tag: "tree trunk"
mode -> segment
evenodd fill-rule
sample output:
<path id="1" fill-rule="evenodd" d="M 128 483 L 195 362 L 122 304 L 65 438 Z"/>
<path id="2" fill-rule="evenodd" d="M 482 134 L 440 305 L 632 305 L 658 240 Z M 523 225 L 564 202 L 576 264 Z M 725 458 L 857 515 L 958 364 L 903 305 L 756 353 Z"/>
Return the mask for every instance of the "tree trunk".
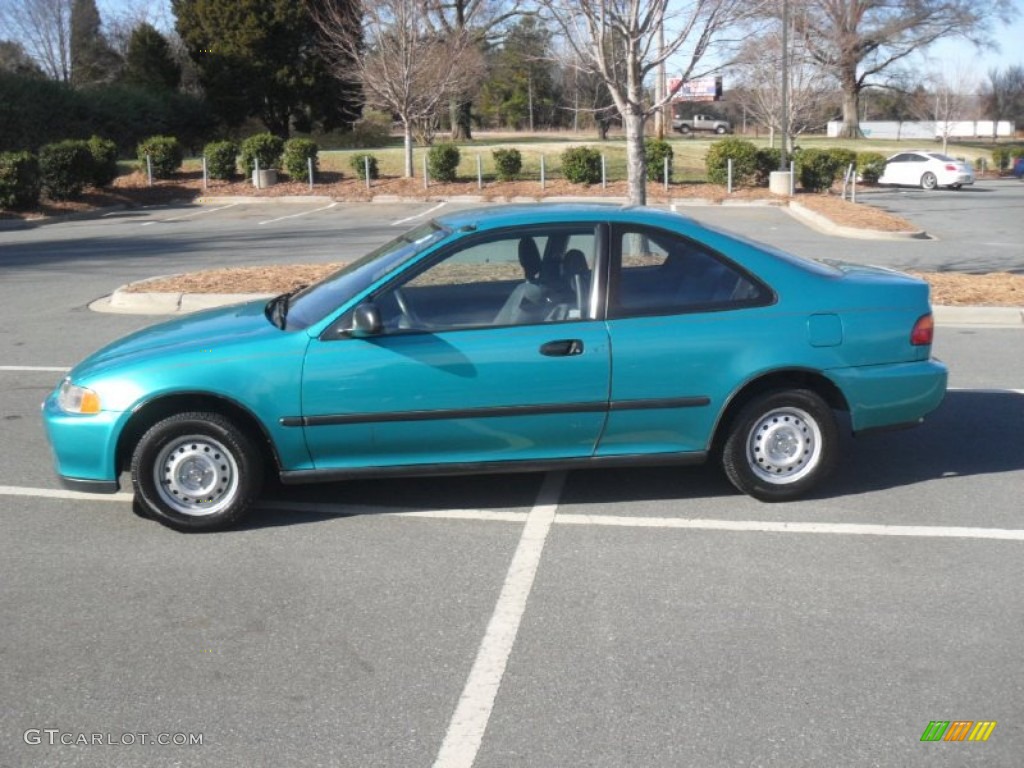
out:
<path id="1" fill-rule="evenodd" d="M 405 176 L 405 178 L 414 178 L 413 157 L 413 133 L 411 121 L 403 119 L 404 137 Z"/>
<path id="2" fill-rule="evenodd" d="M 856 77 L 856 64 L 854 61 L 852 68 L 844 67 L 841 78 L 843 117 L 843 124 L 839 135 L 844 138 L 860 138 L 861 134 L 859 126 L 859 101 L 860 87 Z"/>
<path id="3" fill-rule="evenodd" d="M 472 140 L 471 128 L 472 112 L 472 102 L 467 99 L 460 99 L 452 102 L 450 113 L 451 115 L 451 136 L 452 140 Z"/>
<path id="4" fill-rule="evenodd" d="M 625 126 L 626 140 L 629 205 L 646 206 L 646 169 L 644 139 L 644 120 L 642 115 L 630 110 L 623 116 Z"/>

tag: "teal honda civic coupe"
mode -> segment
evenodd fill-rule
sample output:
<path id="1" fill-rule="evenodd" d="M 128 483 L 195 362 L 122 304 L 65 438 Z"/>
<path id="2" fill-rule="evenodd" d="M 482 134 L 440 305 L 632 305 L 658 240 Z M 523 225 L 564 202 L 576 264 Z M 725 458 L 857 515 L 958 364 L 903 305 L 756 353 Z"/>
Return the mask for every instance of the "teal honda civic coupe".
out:
<path id="1" fill-rule="evenodd" d="M 933 323 L 926 283 L 887 269 L 801 259 L 664 211 L 603 205 L 538 205 L 483 208 L 438 217 L 298 292 L 190 315 L 137 332 L 97 351 L 74 368 L 43 404 L 45 426 L 62 483 L 76 490 L 114 492 L 127 471 L 141 511 L 180 531 L 218 530 L 237 522 L 257 499 L 268 471 L 287 484 L 369 477 L 703 462 L 713 456 L 737 489 L 765 502 L 794 499 L 818 484 L 838 462 L 840 410 L 855 433 L 915 424 L 940 404 L 946 390 L 947 368 L 931 357 Z"/>

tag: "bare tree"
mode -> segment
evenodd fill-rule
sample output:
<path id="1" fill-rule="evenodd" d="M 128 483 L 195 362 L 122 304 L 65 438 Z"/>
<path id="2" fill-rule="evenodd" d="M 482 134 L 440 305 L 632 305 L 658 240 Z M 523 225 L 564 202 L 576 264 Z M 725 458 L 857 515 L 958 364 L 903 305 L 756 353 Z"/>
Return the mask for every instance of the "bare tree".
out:
<path id="1" fill-rule="evenodd" d="M 0 0 L 0 29 L 4 29 L 4 35 L 18 41 L 50 78 L 69 83 L 71 76 L 70 33 L 72 0 Z"/>
<path id="2" fill-rule="evenodd" d="M 333 3 L 316 4 L 312 9 L 328 59 L 337 63 L 336 73 L 339 77 L 358 84 L 362 87 L 368 104 L 397 115 L 403 126 L 405 149 L 405 177 L 413 177 L 413 134 L 418 125 L 426 125 L 451 98 L 465 92 L 481 76 L 482 64 L 472 35 L 466 31 L 452 30 L 444 35 L 431 29 L 426 9 L 420 0 L 370 0 L 364 4 L 361 24 L 354 24 L 350 15 L 340 12 Z"/>
<path id="3" fill-rule="evenodd" d="M 954 134 L 959 123 L 967 118 L 975 108 L 976 100 L 973 95 L 977 88 L 977 81 L 965 66 L 957 66 L 951 73 L 937 72 L 926 78 L 931 88 L 918 96 L 915 110 L 921 119 L 934 122 L 936 137 L 942 139 L 942 153 L 947 151 L 949 138 Z"/>
<path id="4" fill-rule="evenodd" d="M 1024 66 L 1014 65 L 1002 70 L 993 67 L 987 72 L 988 82 L 982 87 L 981 98 L 986 115 L 993 120 L 993 142 L 997 137 L 999 120 L 1016 120 L 1019 128 L 1024 120 Z"/>
<path id="5" fill-rule="evenodd" d="M 477 47 L 481 47 L 495 38 L 506 22 L 520 14 L 521 0 L 423 0 L 429 20 L 436 30 L 446 37 L 468 35 Z M 454 94 L 451 105 L 452 139 L 471 139 L 471 123 L 472 89 L 466 92 Z M 480 83 L 471 83 L 474 88 Z"/>
<path id="6" fill-rule="evenodd" d="M 646 171 L 644 144 L 644 121 L 674 96 L 678 88 L 653 101 L 647 98 L 643 82 L 661 63 L 679 55 L 683 58 L 680 84 L 695 75 L 697 67 L 722 31 L 737 20 L 741 12 L 751 4 L 737 0 L 608 0 L 539 0 L 560 29 L 581 70 L 599 75 L 605 83 L 623 119 L 626 135 L 628 185 L 630 204 L 646 204 Z M 664 45 L 660 45 L 659 34 L 664 29 Z"/>
<path id="7" fill-rule="evenodd" d="M 988 44 L 990 25 L 995 21 L 1009 21 L 1015 11 L 1011 0 L 826 0 L 791 0 L 795 28 L 816 61 L 834 75 L 839 82 L 843 93 L 843 136 L 858 137 L 859 95 L 878 76 L 939 39 L 958 36 L 980 45 Z"/>
<path id="8" fill-rule="evenodd" d="M 737 58 L 735 69 L 740 82 L 737 92 L 742 105 L 760 122 L 769 128 L 773 136 L 782 130 L 782 105 L 781 82 L 779 76 L 782 50 L 781 29 L 771 28 L 744 44 Z M 805 48 L 799 44 L 790 47 L 788 66 L 788 136 L 781 137 L 781 145 L 786 156 L 792 153 L 793 139 L 806 131 L 821 128 L 827 120 L 826 112 L 834 102 L 834 79 L 813 62 Z"/>

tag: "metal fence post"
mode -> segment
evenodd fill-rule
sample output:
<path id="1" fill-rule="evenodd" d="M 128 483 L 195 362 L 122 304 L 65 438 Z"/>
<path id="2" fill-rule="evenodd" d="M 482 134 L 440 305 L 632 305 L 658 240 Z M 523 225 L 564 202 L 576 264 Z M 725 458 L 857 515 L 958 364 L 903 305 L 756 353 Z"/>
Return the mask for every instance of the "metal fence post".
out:
<path id="1" fill-rule="evenodd" d="M 663 168 L 663 175 L 664 189 L 667 193 L 669 189 L 670 169 L 670 161 L 667 155 L 664 157 Z"/>
<path id="2" fill-rule="evenodd" d="M 314 184 L 314 177 L 313 160 L 312 156 L 307 158 L 308 170 L 309 188 L 311 192 Z"/>
<path id="3" fill-rule="evenodd" d="M 424 152 L 422 166 L 423 164 L 423 169 L 424 189 L 428 189 L 429 185 L 427 157 L 428 156 Z"/>
<path id="4" fill-rule="evenodd" d="M 477 153 L 476 160 L 478 183 L 478 189 L 482 189 L 482 163 L 481 156 Z"/>
<path id="5" fill-rule="evenodd" d="M 260 164 L 258 158 L 255 158 L 254 185 L 257 189 L 261 189 Z"/>
<path id="6" fill-rule="evenodd" d="M 601 155 L 601 167 L 602 189 L 606 188 L 607 183 L 606 162 L 606 157 L 603 152 Z"/>
<path id="7" fill-rule="evenodd" d="M 208 180 L 207 163 L 207 159 L 205 154 L 202 159 L 203 186 L 204 190 L 208 188 Z"/>
<path id="8" fill-rule="evenodd" d="M 148 186 L 153 187 L 153 176 L 151 155 L 147 152 L 146 158 L 147 166 Z"/>
<path id="9" fill-rule="evenodd" d="M 790 188 L 789 193 L 791 197 L 795 196 L 795 161 L 791 160 L 790 165 Z"/>
<path id="10" fill-rule="evenodd" d="M 364 155 L 364 174 L 365 182 L 367 190 L 369 190 L 371 186 L 370 165 L 370 159 L 369 155 Z"/>
<path id="11" fill-rule="evenodd" d="M 733 159 L 728 157 L 727 164 L 727 193 L 732 195 L 733 189 Z"/>
<path id="12" fill-rule="evenodd" d="M 543 155 L 541 155 L 540 160 L 540 179 L 541 189 L 544 190 L 545 188 L 545 159 Z"/>

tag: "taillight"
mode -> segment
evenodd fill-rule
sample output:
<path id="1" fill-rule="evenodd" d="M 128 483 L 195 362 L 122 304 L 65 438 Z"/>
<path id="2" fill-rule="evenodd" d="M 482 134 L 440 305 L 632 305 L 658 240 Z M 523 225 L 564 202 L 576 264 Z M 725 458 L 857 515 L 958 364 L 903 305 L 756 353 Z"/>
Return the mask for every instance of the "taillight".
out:
<path id="1" fill-rule="evenodd" d="M 923 346 L 932 344 L 934 335 L 934 320 L 932 314 L 929 313 L 920 317 L 916 322 L 912 330 L 910 337 L 911 344 L 915 346 Z"/>
<path id="2" fill-rule="evenodd" d="M 950 164 L 946 164 L 945 166 L 945 170 L 950 171 L 957 171 L 958 167 L 954 165 Z"/>

